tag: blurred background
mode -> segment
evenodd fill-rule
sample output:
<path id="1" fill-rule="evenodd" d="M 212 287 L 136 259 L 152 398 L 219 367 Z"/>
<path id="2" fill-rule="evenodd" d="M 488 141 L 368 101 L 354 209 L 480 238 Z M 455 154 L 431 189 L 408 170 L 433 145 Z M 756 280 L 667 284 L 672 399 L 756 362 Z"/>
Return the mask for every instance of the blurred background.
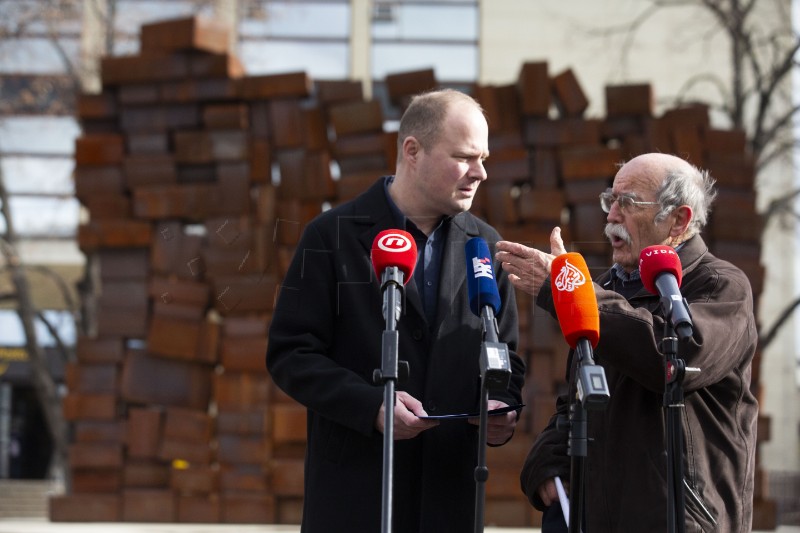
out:
<path id="1" fill-rule="evenodd" d="M 43 515 L 55 520 L 297 523 L 301 504 L 304 411 L 271 386 L 263 361 L 272 300 L 301 228 L 316 213 L 353 196 L 394 167 L 396 124 L 408 95 L 437 86 L 451 86 L 472 93 L 490 118 L 489 177 L 474 208 L 510 239 L 545 247 L 550 227 L 563 225 L 572 251 L 581 251 L 598 274 L 610 265 L 596 195 L 609 184 L 618 163 L 644 151 L 673 152 L 713 172 L 721 192 L 705 237 L 715 253 L 741 266 L 753 284 L 761 341 L 752 384 L 760 401 L 756 529 L 800 523 L 800 341 L 798 337 L 797 114 L 800 97 L 797 60 L 799 5 L 791 0 L 574 0 L 569 2 L 512 0 L 0 0 L 0 297 L 0 516 Z M 510 446 L 491 450 L 493 481 L 487 488 L 487 520 L 499 526 L 534 526 L 540 520 L 518 491 L 518 469 L 530 443 L 549 416 L 563 379 L 565 347 L 556 325 L 521 297 L 522 350 L 529 367 L 523 427 Z"/>

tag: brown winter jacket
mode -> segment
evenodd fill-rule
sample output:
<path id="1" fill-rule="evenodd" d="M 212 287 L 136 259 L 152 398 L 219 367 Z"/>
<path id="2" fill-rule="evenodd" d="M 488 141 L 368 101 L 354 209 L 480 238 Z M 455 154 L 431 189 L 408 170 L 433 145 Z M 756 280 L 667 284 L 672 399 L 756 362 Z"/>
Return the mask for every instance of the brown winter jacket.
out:
<path id="1" fill-rule="evenodd" d="M 701 368 L 700 373 L 687 373 L 683 385 L 686 407 L 681 411 L 685 448 L 683 471 L 689 487 L 685 491 L 686 531 L 750 532 L 751 528 L 756 438 L 757 401 L 751 391 L 751 365 L 757 342 L 751 287 L 742 270 L 712 255 L 700 236 L 693 237 L 679 251 L 684 274 L 680 289 L 689 306 L 694 328 L 692 338 L 679 344 L 677 354 L 688 366 Z M 663 406 L 665 387 L 664 358 L 658 349 L 665 329 L 658 297 L 641 288 L 629 301 L 613 290 L 614 276 L 608 271 L 594 282 L 600 314 L 600 340 L 594 351 L 595 362 L 604 367 L 611 397 L 604 410 L 588 411 L 588 453 L 584 461 L 586 533 L 667 531 L 667 464 L 665 411 Z M 545 509 L 536 489 L 548 478 L 558 474 L 565 482 L 570 480 L 570 459 L 567 455 L 568 432 L 556 428 L 556 415 L 535 441 L 521 472 L 521 487 L 536 509 Z M 557 412 L 567 417 L 570 397 L 574 397 L 574 359 L 570 353 L 570 395 L 558 398 Z M 545 284 L 536 303 L 555 316 L 549 283 Z"/>

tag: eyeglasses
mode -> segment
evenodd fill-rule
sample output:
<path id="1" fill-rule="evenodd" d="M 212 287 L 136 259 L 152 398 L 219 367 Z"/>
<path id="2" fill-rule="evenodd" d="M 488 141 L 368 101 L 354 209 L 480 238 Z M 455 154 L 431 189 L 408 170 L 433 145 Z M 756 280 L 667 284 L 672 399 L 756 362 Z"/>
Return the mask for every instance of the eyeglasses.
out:
<path id="1" fill-rule="evenodd" d="M 608 189 L 599 195 L 600 203 L 602 209 L 605 213 L 609 213 L 614 203 L 617 202 L 621 210 L 627 210 L 634 206 L 659 205 L 659 202 L 648 202 L 635 200 L 631 195 L 627 194 L 617 195 L 613 193 L 611 189 Z"/>

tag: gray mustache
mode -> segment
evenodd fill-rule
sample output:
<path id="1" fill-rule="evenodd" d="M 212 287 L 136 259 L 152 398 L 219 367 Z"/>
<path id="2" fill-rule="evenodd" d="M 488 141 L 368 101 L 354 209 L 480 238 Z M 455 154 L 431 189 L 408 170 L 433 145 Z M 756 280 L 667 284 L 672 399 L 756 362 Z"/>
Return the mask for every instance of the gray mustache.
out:
<path id="1" fill-rule="evenodd" d="M 607 223 L 604 229 L 604 233 L 607 238 L 617 237 L 623 240 L 628 244 L 631 244 L 632 240 L 630 235 L 623 225 L 619 224 Z"/>

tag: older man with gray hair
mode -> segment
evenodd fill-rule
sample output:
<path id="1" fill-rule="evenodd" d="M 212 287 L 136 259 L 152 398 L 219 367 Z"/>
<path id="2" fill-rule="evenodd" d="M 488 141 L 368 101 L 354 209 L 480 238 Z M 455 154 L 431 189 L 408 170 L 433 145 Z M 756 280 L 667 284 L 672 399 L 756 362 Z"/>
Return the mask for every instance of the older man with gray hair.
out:
<path id="1" fill-rule="evenodd" d="M 600 336 L 593 357 L 605 370 L 611 398 L 603 410 L 588 412 L 588 452 L 586 456 L 584 530 L 595 532 L 667 531 L 668 519 L 668 425 L 664 406 L 666 371 L 662 342 L 666 320 L 659 296 L 646 291 L 638 272 L 640 252 L 651 245 L 664 245 L 676 249 L 683 270 L 680 291 L 687 304 L 694 325 L 691 337 L 679 343 L 679 355 L 689 367 L 699 368 L 701 372 L 687 373 L 682 383 L 685 396 L 681 419 L 684 442 L 683 463 L 686 531 L 750 532 L 751 528 L 758 404 L 751 390 L 751 365 L 757 342 L 751 285 L 739 268 L 712 255 L 700 235 L 715 197 L 714 182 L 710 175 L 678 157 L 656 152 L 635 157 L 620 167 L 611 187 L 600 195 L 601 208 L 608 214 L 605 234 L 612 246 L 614 266 L 594 281 L 600 320 Z M 558 399 L 556 414 L 534 442 L 521 472 L 521 487 L 534 507 L 544 512 L 543 532 L 559 530 L 549 525 L 562 520 L 554 477 L 569 480 L 571 460 L 567 454 L 568 432 L 556 424 L 558 414 L 566 418 L 572 397 L 576 394 L 576 359 L 571 351 L 567 368 L 569 394 Z M 566 251 L 558 227 L 551 233 L 551 254 L 508 241 L 498 242 L 496 256 L 516 288 L 536 296 L 537 305 L 555 316 L 549 277 L 553 257 Z"/>

